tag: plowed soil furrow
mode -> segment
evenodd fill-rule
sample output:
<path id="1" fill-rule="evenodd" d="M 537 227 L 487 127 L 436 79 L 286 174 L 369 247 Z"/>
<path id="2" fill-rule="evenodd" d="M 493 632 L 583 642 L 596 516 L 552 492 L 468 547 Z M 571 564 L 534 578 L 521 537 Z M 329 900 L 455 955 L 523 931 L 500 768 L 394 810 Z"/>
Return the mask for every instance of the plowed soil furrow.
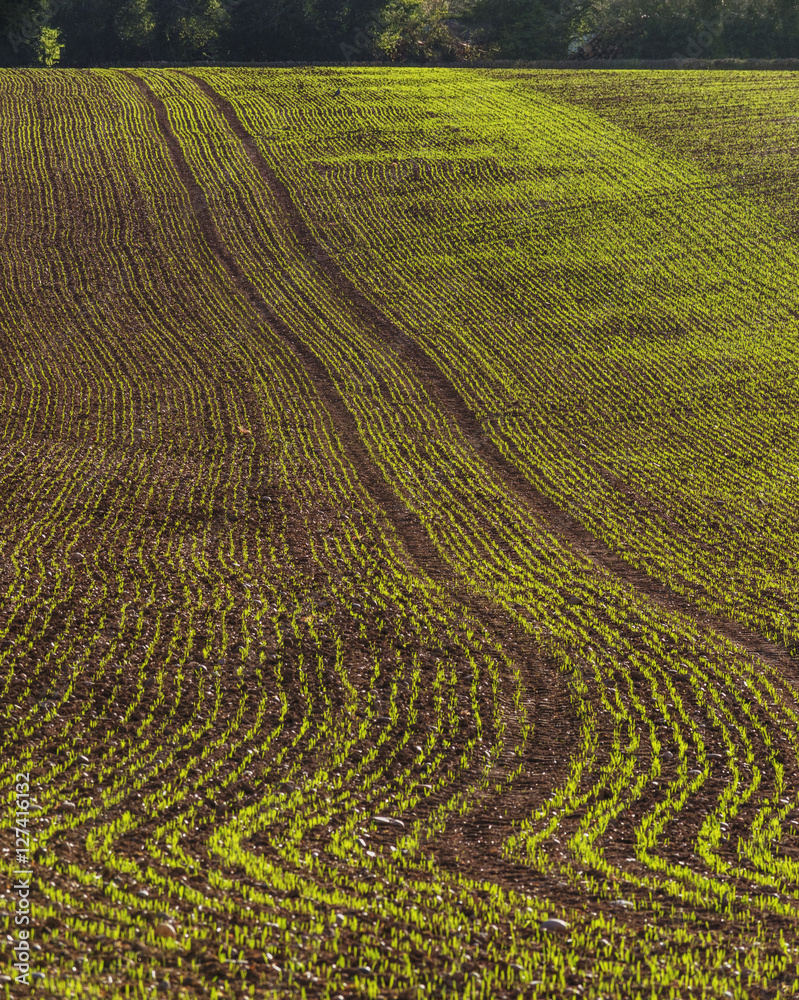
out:
<path id="1" fill-rule="evenodd" d="M 356 283 L 346 275 L 330 252 L 321 243 L 293 201 L 292 194 L 267 161 L 229 102 L 205 81 L 185 71 L 213 103 L 237 137 L 282 210 L 300 245 L 361 318 L 406 362 L 412 366 L 425 386 L 446 413 L 458 423 L 464 437 L 476 448 L 485 464 L 502 480 L 509 492 L 517 497 L 563 541 L 664 608 L 692 617 L 701 627 L 724 636 L 753 655 L 785 670 L 790 679 L 799 680 L 799 665 L 782 646 L 721 615 L 709 613 L 684 596 L 672 590 L 658 580 L 631 566 L 571 515 L 531 484 L 513 461 L 504 455 L 447 376 L 418 344 L 378 308 Z M 385 492 L 385 480 L 376 473 L 359 441 L 355 424 L 338 394 L 327 392 L 325 400 L 354 453 L 358 452 L 359 468 Z M 409 548 L 422 566 L 425 562 L 424 533 L 400 523 L 402 537 L 413 538 Z M 318 360 L 289 330 L 285 334 L 308 367 L 313 366 L 317 380 L 325 377 Z M 242 275 L 250 299 L 254 290 L 248 279 Z M 268 307 L 260 300 L 257 307 L 262 314 Z M 215 243 L 221 242 L 215 230 Z"/>

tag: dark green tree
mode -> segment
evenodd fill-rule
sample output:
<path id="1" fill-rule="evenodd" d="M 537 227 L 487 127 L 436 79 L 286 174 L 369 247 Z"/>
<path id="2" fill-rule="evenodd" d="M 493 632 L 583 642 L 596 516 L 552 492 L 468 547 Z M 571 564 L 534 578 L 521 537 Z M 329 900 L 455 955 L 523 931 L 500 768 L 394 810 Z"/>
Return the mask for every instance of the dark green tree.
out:
<path id="1" fill-rule="evenodd" d="M 458 30 L 453 10 L 448 0 L 389 0 L 380 17 L 379 26 L 374 35 L 373 48 L 376 56 L 402 62 L 450 61 L 469 51 Z"/>
<path id="2" fill-rule="evenodd" d="M 528 60 L 565 57 L 572 32 L 575 15 L 572 5 L 561 0 L 473 0 L 464 10 L 461 16 L 463 22 L 470 30 L 471 41 L 497 59 Z"/>
<path id="3" fill-rule="evenodd" d="M 160 58 L 171 60 L 194 60 L 213 59 L 226 54 L 222 43 L 223 37 L 229 26 L 229 11 L 223 0 L 153 0 L 156 20 L 156 49 Z"/>
<path id="4" fill-rule="evenodd" d="M 64 48 L 61 60 L 61 65 L 78 66 L 132 62 L 150 57 L 155 22 L 147 0 L 124 0 L 111 4 L 106 0 L 51 0 L 48 25 L 59 32 Z"/>
<path id="5" fill-rule="evenodd" d="M 350 59 L 367 60 L 373 57 L 373 42 L 380 29 L 380 16 L 385 0 L 239 0 L 231 11 L 228 47 L 236 59 L 260 61 L 312 60 L 337 61 Z"/>
<path id="6" fill-rule="evenodd" d="M 499 59 L 524 60 L 564 57 L 567 53 L 604 58 L 681 59 L 724 57 L 799 57 L 799 0 L 0 0 L 0 62 L 5 65 L 86 65 L 227 59 L 239 61 L 368 61 L 375 58 L 417 62 L 489 55 Z"/>
<path id="7" fill-rule="evenodd" d="M 42 52 L 41 47 L 43 35 L 50 27 L 51 10 L 49 0 L 30 0 L 30 2 L 14 2 L 14 0 L 0 0 L 0 64 L 5 65 L 21 65 L 39 62 Z M 45 45 L 49 37 L 52 42 L 52 36 L 45 35 Z"/>
<path id="8" fill-rule="evenodd" d="M 593 0 L 583 13 L 582 32 L 586 40 L 583 48 L 586 55 L 609 58 L 668 59 L 676 57 L 687 59 L 799 56 L 798 0 L 661 0 Z"/>

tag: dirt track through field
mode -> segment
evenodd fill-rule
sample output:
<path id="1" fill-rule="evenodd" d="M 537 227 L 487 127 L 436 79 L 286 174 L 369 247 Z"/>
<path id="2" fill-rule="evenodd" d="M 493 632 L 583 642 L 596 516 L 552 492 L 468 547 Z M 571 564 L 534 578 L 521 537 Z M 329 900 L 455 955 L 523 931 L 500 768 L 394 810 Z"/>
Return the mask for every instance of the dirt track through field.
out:
<path id="1" fill-rule="evenodd" d="M 194 177 L 179 141 L 172 129 L 163 102 L 147 85 L 145 81 L 131 73 L 127 73 L 154 111 L 162 135 L 190 201 L 204 239 L 255 312 L 281 336 L 297 355 L 330 415 L 334 426 L 348 457 L 376 504 L 382 509 L 413 559 L 431 578 L 445 584 L 462 600 L 474 604 L 474 595 L 465 595 L 463 583 L 448 564 L 438 556 L 426 533 L 400 500 L 372 461 L 360 438 L 355 420 L 319 359 L 271 306 L 248 277 L 221 237 L 208 206 L 205 193 Z M 324 259 L 323 269 L 328 276 L 332 276 L 348 296 L 356 295 L 367 302 L 351 282 L 341 276 L 335 263 L 319 245 L 297 211 L 287 191 L 239 124 L 236 133 L 242 140 L 264 179 L 278 199 L 280 206 L 299 235 L 303 246 L 317 263 Z M 221 109 L 232 128 L 237 119 L 225 102 L 209 88 L 207 94 L 223 105 Z M 207 84 L 192 77 L 205 92 Z M 505 613 L 492 608 L 492 614 L 501 614 L 504 620 Z M 398 334 L 415 347 L 404 334 Z"/>
<path id="2" fill-rule="evenodd" d="M 776 645 L 710 614 L 625 563 L 599 540 L 530 484 L 490 439 L 448 379 L 413 340 L 386 318 L 344 274 L 313 234 L 285 188 L 222 98 L 198 81 L 242 142 L 265 184 L 269 187 L 304 250 L 365 323 L 409 364 L 480 455 L 488 468 L 501 479 L 508 491 L 531 510 L 539 520 L 573 548 L 670 611 L 683 612 L 705 628 L 722 634 L 755 656 L 781 666 L 789 676 L 796 675 L 789 656 Z M 530 667 L 538 657 L 531 647 L 531 639 L 509 621 L 506 613 L 486 599 L 468 591 L 453 569 L 437 553 L 420 522 L 406 509 L 373 462 L 361 440 L 355 420 L 320 360 L 271 308 L 228 249 L 212 217 L 204 191 L 194 177 L 160 99 L 138 78 L 136 84 L 152 106 L 208 244 L 257 313 L 287 341 L 307 370 L 334 423 L 349 458 L 365 487 L 388 517 L 412 558 L 432 577 L 442 582 L 483 620 L 501 626 L 515 653 Z M 563 782 L 575 740 L 563 738 L 563 728 L 550 719 L 538 719 L 528 751 L 532 774 L 540 769 L 532 762 L 548 746 L 557 745 L 560 766 L 538 787 L 515 790 L 510 813 L 494 832 L 489 855 L 470 847 L 471 836 L 450 838 L 433 850 L 442 850 L 445 865 L 451 843 L 460 841 L 459 855 L 471 866 L 510 888 L 520 879 L 533 889 L 533 875 L 503 857 L 501 843 L 513 822 L 530 814 L 549 790 Z M 543 681 L 553 709 L 556 705 L 561 722 L 571 714 L 566 690 L 556 671 L 534 671 Z M 611 740 L 607 718 L 601 717 L 602 744 Z M 472 817 L 482 827 L 486 827 L 489 815 Z"/>
<path id="3" fill-rule="evenodd" d="M 509 492 L 530 509 L 540 521 L 573 548 L 666 609 L 686 614 L 704 628 L 725 636 L 752 655 L 779 666 L 793 679 L 796 675 L 795 666 L 785 650 L 727 620 L 711 614 L 632 567 L 533 486 L 493 442 L 448 379 L 413 340 L 389 320 L 341 270 L 310 229 L 287 190 L 244 129 L 229 104 L 202 81 L 195 81 L 222 115 L 244 147 L 304 251 L 356 313 L 416 374 Z M 207 242 L 255 311 L 289 343 L 309 374 L 334 423 L 349 458 L 376 503 L 383 509 L 412 558 L 432 577 L 442 582 L 481 618 L 501 625 L 514 651 L 530 667 L 534 655 L 529 637 L 509 621 L 507 614 L 484 598 L 468 592 L 452 568 L 439 556 L 419 520 L 410 514 L 373 462 L 361 440 L 355 420 L 319 358 L 291 330 L 252 283 L 226 245 L 212 217 L 204 191 L 194 177 L 176 135 L 172 131 L 164 104 L 141 79 L 134 80 L 153 108 Z M 533 774 L 539 769 L 534 762 L 544 747 L 557 746 L 560 765 L 543 783 L 513 792 L 510 813 L 494 832 L 488 856 L 470 847 L 471 836 L 450 838 L 433 849 L 446 865 L 452 843 L 459 841 L 459 854 L 471 867 L 491 874 L 492 880 L 510 887 L 521 882 L 533 888 L 532 873 L 503 857 L 501 843 L 514 821 L 530 814 L 547 792 L 565 779 L 566 763 L 574 749 L 573 740 L 563 738 L 564 726 L 552 725 L 552 719 L 538 719 L 528 752 Z M 568 695 L 555 670 L 536 671 L 562 721 L 569 716 Z M 474 820 L 484 828 L 491 816 L 477 813 Z M 602 718 L 603 742 L 610 739 L 606 718 Z"/>
<path id="4" fill-rule="evenodd" d="M 425 386 L 446 413 L 457 422 L 465 438 L 475 447 L 484 462 L 533 513 L 570 546 L 666 609 L 692 617 L 703 628 L 717 632 L 755 656 L 783 669 L 791 679 L 799 679 L 799 669 L 784 647 L 724 617 L 709 612 L 628 563 L 527 480 L 517 467 L 503 455 L 447 376 L 410 336 L 394 324 L 349 277 L 312 231 L 283 184 L 237 116 L 231 104 L 203 80 L 184 72 L 214 104 L 242 145 L 267 187 L 271 190 L 295 236 L 311 258 L 372 329 L 414 369 Z M 323 396 L 356 462 L 357 468 L 385 509 L 390 510 L 396 503 L 359 441 L 356 426 L 340 396 L 331 389 L 318 359 L 270 312 L 269 321 L 277 324 L 325 391 Z M 399 524 L 395 525 L 419 564 L 427 566 L 433 553 L 422 530 L 409 530 L 409 524 Z M 233 259 L 231 269 L 240 284 L 255 293 L 259 312 L 269 311 Z M 175 138 L 171 137 L 170 150 L 174 144 L 186 170 L 190 173 Z M 163 112 L 158 121 L 167 134 L 169 127 Z M 214 229 L 214 244 L 222 243 Z M 209 227 L 214 226 L 205 209 Z M 225 260 L 231 256 L 225 248 Z"/>
<path id="5" fill-rule="evenodd" d="M 536 723 L 529 751 L 533 759 L 545 747 L 558 746 L 559 752 L 558 777 L 549 776 L 548 787 L 566 774 L 575 740 L 566 736 L 566 723 L 573 715 L 566 684 L 556 669 L 542 668 L 540 653 L 528 634 L 508 616 L 506 612 L 480 595 L 469 592 L 450 565 L 440 558 L 423 527 L 407 510 L 372 461 L 360 438 L 355 420 L 321 362 L 266 301 L 247 276 L 224 242 L 213 219 L 202 187 L 197 183 L 178 140 L 170 125 L 164 104 L 143 80 L 132 74 L 127 74 L 153 109 L 162 134 L 208 245 L 256 313 L 277 332 L 294 351 L 308 374 L 331 419 L 348 458 L 376 505 L 382 510 L 413 560 L 430 577 L 446 587 L 456 600 L 466 605 L 472 613 L 493 631 L 501 630 L 507 648 L 519 660 L 530 684 L 548 698 L 551 710 L 549 717 Z M 293 224 L 296 219 L 302 242 L 316 261 L 323 257 L 325 273 L 337 277 L 338 271 L 334 261 L 323 252 L 301 219 L 286 190 L 253 146 L 250 155 L 254 157 L 263 177 L 279 197 L 280 204 Z M 516 810 L 520 818 L 529 811 L 529 800 L 541 801 L 540 789 L 536 789 Z M 506 721 L 512 734 L 518 727 L 518 721 L 511 713 Z M 364 298 L 345 278 L 336 283 L 341 286 Z M 417 350 L 406 335 L 398 334 Z"/>

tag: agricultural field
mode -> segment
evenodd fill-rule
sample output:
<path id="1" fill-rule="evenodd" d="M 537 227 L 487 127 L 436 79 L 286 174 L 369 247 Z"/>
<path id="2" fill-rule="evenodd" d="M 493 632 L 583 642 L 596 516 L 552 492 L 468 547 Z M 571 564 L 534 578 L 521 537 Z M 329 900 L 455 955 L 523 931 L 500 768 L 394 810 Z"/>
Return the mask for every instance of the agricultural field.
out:
<path id="1" fill-rule="evenodd" d="M 6 943 L 0 997 L 174 998 L 771 998 L 799 993 L 799 550 L 799 74 L 763 73 L 339 68 L 0 70 L 0 674 L 2 933 Z"/>

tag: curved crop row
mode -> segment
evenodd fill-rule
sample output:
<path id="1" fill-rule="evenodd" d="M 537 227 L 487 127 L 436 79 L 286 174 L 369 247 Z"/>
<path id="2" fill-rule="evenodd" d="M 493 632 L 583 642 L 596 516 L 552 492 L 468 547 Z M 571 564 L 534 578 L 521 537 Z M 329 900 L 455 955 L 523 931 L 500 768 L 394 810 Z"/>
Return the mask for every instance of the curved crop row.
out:
<path id="1" fill-rule="evenodd" d="M 526 153 L 508 123 L 523 112 L 521 99 L 481 75 L 379 73 L 357 112 L 334 89 L 361 85 L 371 72 L 140 72 L 0 73 L 0 111 L 16 127 L 1 141 L 15 200 L 5 246 L 10 278 L 3 284 L 4 416 L 0 457 L 3 581 L 1 658 L 6 710 L 2 787 L 11 814 L 15 772 L 30 769 L 34 782 L 36 960 L 49 995 L 72 993 L 76 967 L 85 996 L 146 996 L 153 983 L 175 995 L 362 996 L 522 996 L 717 995 L 792 988 L 797 976 L 792 833 L 799 811 L 797 696 L 785 673 L 647 597 L 573 548 L 539 496 L 484 444 L 457 397 L 503 406 L 510 377 L 561 393 L 533 339 L 464 338 L 462 316 L 430 274 L 465 295 L 463 260 L 413 256 L 454 202 L 445 188 L 490 184 L 496 204 L 520 218 L 512 190 Z M 538 112 L 555 145 L 541 177 L 585 153 L 580 170 L 602 149 L 591 119 Z M 652 164 L 634 143 L 604 182 L 608 227 L 628 191 L 643 189 Z M 442 182 L 429 206 L 411 196 L 408 228 L 393 224 L 400 192 L 369 205 L 392 177 Z M 486 205 L 480 218 L 455 213 L 434 235 L 483 245 L 494 216 Z M 463 98 L 458 114 L 489 135 L 474 157 L 455 156 L 472 140 L 439 121 L 453 95 Z M 479 275 L 497 272 L 493 251 L 469 257 L 477 317 L 489 318 Z M 430 172 L 396 158 L 420 141 L 435 149 Z M 395 242 L 376 292 L 378 222 Z M 511 458 L 521 466 L 545 436 L 517 433 Z M 515 291 L 523 301 L 532 269 L 520 251 Z M 570 933 L 560 938 L 540 926 L 546 916 L 567 918 Z M 587 214 L 599 218 L 591 178 L 584 180 Z M 419 333 L 435 311 L 436 351 Z M 373 302 L 339 268 L 329 249 L 344 260 Z M 440 362 L 427 368 L 413 337 Z M 690 301 L 685 310 L 710 314 L 714 305 Z M 374 147 L 389 166 L 372 169 Z"/>
<path id="2" fill-rule="evenodd" d="M 284 209 L 258 182 L 258 175 L 246 161 L 245 149 L 237 150 L 221 116 L 214 127 L 213 100 L 205 100 L 178 74 L 146 74 L 145 78 L 165 105 L 169 124 L 181 142 L 196 181 L 207 191 L 215 225 L 262 296 L 284 315 L 292 315 L 292 328 L 322 363 L 354 417 L 372 459 L 427 530 L 432 543 L 475 592 L 489 595 L 523 623 L 531 623 L 551 636 L 557 647 L 588 652 L 594 661 L 599 636 L 607 667 L 622 653 L 631 657 L 636 675 L 645 677 L 645 669 L 663 671 L 664 648 L 674 648 L 673 656 L 697 663 L 697 637 L 685 622 L 661 614 L 590 567 L 597 598 L 588 597 L 578 562 L 536 523 L 512 506 L 475 453 L 459 442 L 457 428 L 438 417 L 434 403 L 414 381 L 415 376 L 374 333 L 367 318 L 316 263 L 314 253 L 291 236 Z M 222 211 L 222 177 L 235 175 L 258 206 L 258 215 Z M 678 772 L 657 812 L 675 815 L 704 782 L 686 782 Z M 447 457 L 445 503 L 437 497 L 440 475 L 420 477 L 416 470 L 431 459 L 443 430 Z M 711 875 L 704 892 L 689 894 L 697 906 L 726 898 L 722 885 Z M 716 674 L 723 684 L 737 685 L 737 672 L 720 668 L 731 651 L 711 646 L 710 658 L 720 665 Z M 424 452 L 399 404 L 413 398 L 412 417 L 424 420 Z M 316 310 L 297 311 L 310 294 L 303 293 L 302 282 L 311 283 Z M 636 772 L 634 754 L 630 773 L 608 797 L 612 800 Z M 680 760 L 686 761 L 686 744 L 679 728 L 676 737 Z M 612 757 L 599 773 L 613 774 L 619 763 Z M 472 555 L 467 562 L 462 555 L 463 540 L 468 538 Z M 751 712 L 748 698 L 736 704 L 736 712 Z M 651 846 L 665 822 L 642 842 Z M 700 763 L 706 750 L 700 742 L 694 751 Z M 791 721 L 783 719 L 776 725 L 790 732 Z M 594 792 L 606 794 L 605 780 L 599 782 Z M 480 523 L 491 509 L 490 529 Z M 657 871 L 659 861 L 642 856 Z M 641 790 L 652 776 L 644 771 Z M 198 135 L 202 135 L 202 149 L 194 148 Z M 564 607 L 561 595 L 567 590 L 570 598 Z M 643 642 L 652 654 L 638 652 Z M 761 798 L 757 815 L 767 808 Z M 786 765 L 777 760 L 776 775 Z M 206 75 L 217 84 L 217 73 Z M 280 246 L 272 234 L 281 233 Z M 259 224 L 268 235 L 258 235 Z"/>
<path id="3" fill-rule="evenodd" d="M 793 649 L 798 566 L 792 546 L 797 470 L 791 443 L 795 434 L 795 254 L 776 222 L 721 180 L 581 110 L 555 103 L 535 91 L 535 76 L 428 73 L 426 88 L 411 74 L 395 74 L 395 87 L 386 87 L 380 70 L 311 77 L 298 98 L 313 129 L 292 128 L 279 87 L 246 89 L 239 76 L 230 101 L 290 188 L 321 242 L 372 300 L 447 373 L 491 440 L 544 493 L 629 562 L 711 611 L 722 611 Z M 206 75 L 226 94 L 226 74 Z M 333 84 L 342 84 L 342 97 L 331 99 Z"/>
<path id="4" fill-rule="evenodd" d="M 343 766 L 348 779 L 335 807 L 346 814 L 393 804 L 380 787 L 392 755 L 413 753 L 437 801 L 448 802 L 467 775 L 486 770 L 480 738 L 497 753 L 513 697 L 523 707 L 524 679 L 483 627 L 410 561 L 391 525 L 359 482 L 307 373 L 248 305 L 209 250 L 157 130 L 127 82 L 89 73 L 3 75 L 3 116 L 16 124 L 5 158 L 11 187 L 30 196 L 14 209 L 19 225 L 3 244 L 11 276 L 3 292 L 8 396 L 16 408 L 5 424 L 3 515 L 14 530 L 4 536 L 3 679 L 7 694 L 2 787 L 10 809 L 13 773 L 27 766 L 34 782 L 35 933 L 47 990 L 69 993 L 77 960 L 88 995 L 142 993 L 150 975 L 205 994 L 228 975 L 218 949 L 275 936 L 251 907 L 252 887 L 224 880 L 228 862 L 208 862 L 228 817 L 270 816 L 306 837 L 319 821 L 301 803 Z M 275 871 L 269 917 L 295 910 L 290 856 Z M 172 919 L 177 937 L 156 947 L 155 926 Z M 278 984 L 292 973 L 265 963 L 257 976 Z M 410 807 L 427 792 L 404 791 L 396 808 Z M 40 273 L 52 275 L 52 295 L 41 295 Z M 53 242 L 44 228 L 52 216 L 60 233 Z M 522 750 L 529 735 L 511 721 Z"/>

